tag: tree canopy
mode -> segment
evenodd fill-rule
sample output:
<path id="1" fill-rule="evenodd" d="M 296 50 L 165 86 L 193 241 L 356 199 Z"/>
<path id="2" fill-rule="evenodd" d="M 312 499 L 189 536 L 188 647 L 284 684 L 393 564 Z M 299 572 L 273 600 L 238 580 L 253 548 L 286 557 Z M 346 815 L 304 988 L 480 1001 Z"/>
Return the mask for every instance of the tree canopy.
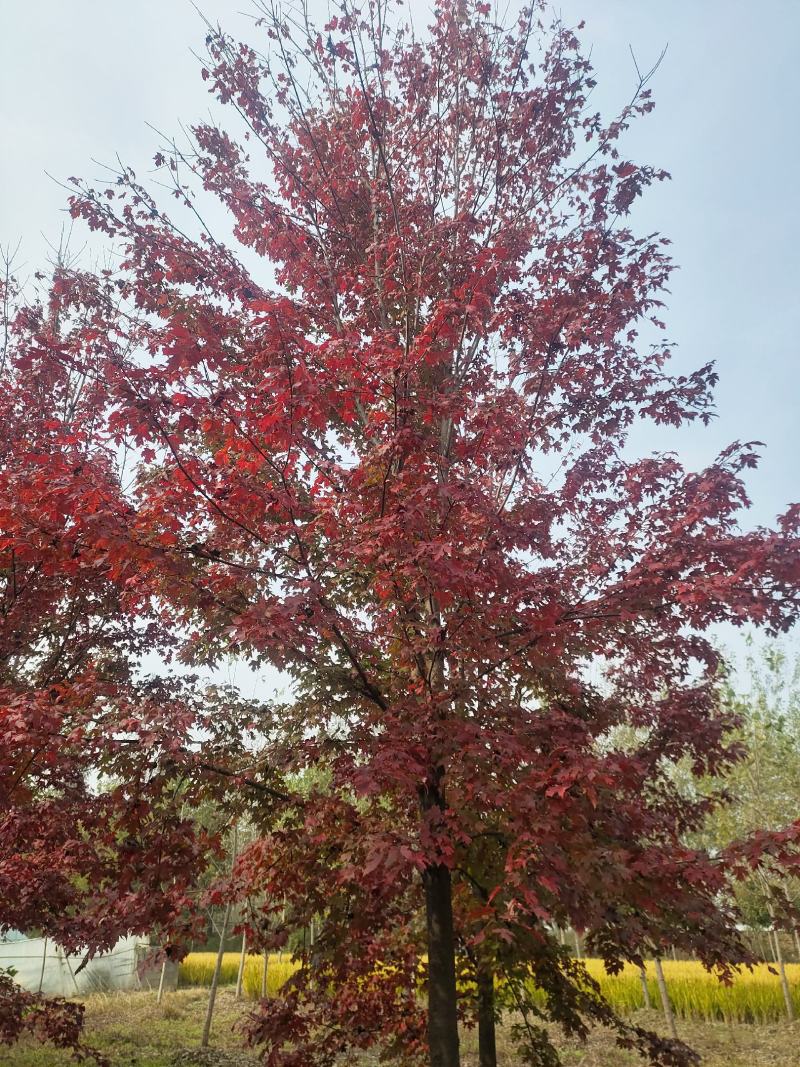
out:
<path id="1" fill-rule="evenodd" d="M 630 455 L 628 432 L 640 420 L 677 427 L 712 417 L 713 366 L 674 376 L 662 310 L 671 264 L 665 237 L 637 233 L 630 214 L 637 199 L 666 173 L 622 154 L 625 129 L 653 107 L 645 74 L 620 114 L 608 120 L 591 110 L 592 70 L 573 29 L 545 25 L 537 2 L 503 28 L 487 3 L 443 4 L 421 37 L 378 0 L 314 28 L 306 10 L 262 8 L 254 45 L 236 43 L 209 25 L 203 78 L 232 114 L 231 128 L 197 124 L 186 147 L 169 144 L 154 159 L 177 204 L 169 215 L 156 188 L 125 166 L 105 189 L 75 180 L 70 210 L 107 238 L 121 260 L 77 292 L 81 323 L 67 342 L 45 319 L 36 324 L 36 344 L 92 383 L 92 439 L 135 456 L 136 482 L 125 495 L 124 535 L 101 558 L 102 573 L 133 597 L 133 617 L 152 612 L 190 664 L 210 664 L 231 653 L 289 673 L 292 695 L 258 714 L 259 749 L 234 766 L 262 833 L 240 856 L 228 891 L 250 902 L 249 936 L 263 945 L 317 916 L 322 932 L 280 997 L 263 1004 L 249 1027 L 271 1066 L 330 1065 L 345 1048 L 370 1046 L 436 1067 L 458 1067 L 458 1019 L 480 1023 L 489 1064 L 494 1016 L 513 1007 L 528 1063 L 555 1063 L 543 1018 L 580 1035 L 600 1020 L 661 1065 L 693 1063 L 691 1051 L 617 1018 L 553 933 L 573 925 L 611 969 L 674 943 L 722 970 L 746 956 L 726 893 L 733 870 L 771 849 L 782 863 L 791 858 L 795 832 L 713 853 L 686 843 L 717 801 L 681 791 L 669 769 L 684 758 L 698 777 L 719 773 L 738 759 L 709 628 L 723 621 L 786 630 L 798 614 L 798 507 L 788 510 L 775 529 L 743 530 L 744 473 L 758 459 L 753 445 L 734 443 L 703 471 L 686 471 L 674 454 Z M 209 196 L 227 210 L 233 237 L 224 241 L 203 210 Z M 319 784 L 297 792 L 286 777 L 312 768 Z M 532 980 L 548 995 L 544 1010 L 530 996 Z"/>

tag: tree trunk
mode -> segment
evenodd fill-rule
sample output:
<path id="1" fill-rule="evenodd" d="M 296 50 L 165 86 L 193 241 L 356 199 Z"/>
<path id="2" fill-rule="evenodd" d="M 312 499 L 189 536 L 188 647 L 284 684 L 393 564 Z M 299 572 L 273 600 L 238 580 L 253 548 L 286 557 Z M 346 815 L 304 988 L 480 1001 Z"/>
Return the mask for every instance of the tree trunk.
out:
<path id="1" fill-rule="evenodd" d="M 754 938 L 756 942 L 757 950 L 758 954 L 763 961 L 767 961 L 767 953 L 764 944 L 763 938 L 760 931 L 754 931 Z"/>
<path id="2" fill-rule="evenodd" d="M 268 975 L 269 953 L 266 949 L 263 954 L 263 962 L 261 978 L 261 998 L 266 1000 L 267 994 L 267 981 Z"/>
<path id="3" fill-rule="evenodd" d="M 795 944 L 798 960 L 800 963 L 800 934 L 798 934 L 798 930 L 795 928 L 794 932 L 794 936 Z"/>
<path id="4" fill-rule="evenodd" d="M 430 1067 L 460 1067 L 459 1042 L 457 1019 L 457 992 L 455 974 L 455 956 L 450 871 L 444 864 L 428 866 L 423 873 L 426 903 L 428 966 L 428 1034 Z"/>
<path id="5" fill-rule="evenodd" d="M 794 1008 L 790 989 L 787 977 L 781 944 L 780 943 L 779 930 L 774 931 L 774 940 L 776 960 L 778 967 L 781 985 L 785 1003 L 788 1021 L 794 1021 Z"/>
<path id="6" fill-rule="evenodd" d="M 167 961 L 166 959 L 162 962 L 162 966 L 161 970 L 157 995 L 157 1004 L 161 1003 L 163 998 L 165 983 Z"/>
<path id="7" fill-rule="evenodd" d="M 495 1000 L 494 977 L 492 970 L 486 966 L 479 964 L 477 970 L 478 1024 L 479 1067 L 497 1067 L 495 1020 Z"/>
<path id="8" fill-rule="evenodd" d="M 775 962 L 774 957 L 774 951 L 771 937 L 767 931 L 766 941 L 760 933 L 759 938 L 765 962 L 770 963 Z M 767 947 L 764 947 L 765 943 Z"/>
<path id="9" fill-rule="evenodd" d="M 660 957 L 655 956 L 655 968 L 658 987 L 667 1026 L 669 1033 L 672 1038 L 677 1039 L 678 1037 L 675 1019 L 667 988 Z"/>
<path id="10" fill-rule="evenodd" d="M 63 958 L 66 963 L 71 976 L 75 992 L 76 995 L 80 995 L 80 990 L 77 981 L 76 976 L 71 964 L 68 953 L 64 952 Z"/>
<path id="11" fill-rule="evenodd" d="M 231 915 L 232 905 L 228 902 L 224 914 L 220 934 L 219 946 L 210 988 L 206 1014 L 201 1040 L 201 1048 L 207 1048 L 209 1044 L 211 1026 L 224 953 L 224 947 Z"/>
<path id="12" fill-rule="evenodd" d="M 210 988 L 206 1014 L 201 1040 L 201 1048 L 207 1048 L 209 1043 L 212 1020 L 224 953 L 224 948 L 232 911 L 232 905 L 229 901 L 226 906 L 220 931 L 219 946 Z M 238 826 L 234 826 L 233 831 L 231 862 L 231 871 L 234 867 L 238 849 Z"/>
<path id="13" fill-rule="evenodd" d="M 652 1001 L 650 996 L 645 967 L 643 965 L 639 970 L 640 979 L 642 987 L 644 1003 L 644 1007 L 648 1010 L 652 1010 Z"/>
<path id="14" fill-rule="evenodd" d="M 236 1000 L 241 999 L 242 994 L 243 980 L 246 959 L 247 947 L 246 931 L 242 937 L 242 945 L 238 970 L 235 995 Z"/>
<path id="15" fill-rule="evenodd" d="M 38 993 L 42 992 L 43 983 L 46 966 L 48 942 L 48 937 L 45 935 L 43 943 L 43 952 L 38 987 Z"/>

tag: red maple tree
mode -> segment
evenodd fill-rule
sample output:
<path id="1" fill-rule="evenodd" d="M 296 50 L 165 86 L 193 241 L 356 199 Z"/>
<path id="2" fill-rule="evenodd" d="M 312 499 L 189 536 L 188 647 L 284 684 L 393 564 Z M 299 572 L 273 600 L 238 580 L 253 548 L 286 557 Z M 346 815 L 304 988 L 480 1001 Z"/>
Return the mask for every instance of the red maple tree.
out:
<path id="1" fill-rule="evenodd" d="M 9 274 L 2 286 L 4 342 L 0 367 L 0 932 L 34 930 L 68 951 L 90 958 L 132 932 L 185 936 L 196 916 L 193 888 L 214 844 L 187 814 L 197 794 L 190 746 L 210 710 L 185 681 L 142 677 L 137 669 L 144 652 L 171 654 L 171 640 L 149 607 L 150 589 L 143 583 L 149 553 L 136 550 L 128 524 L 134 513 L 123 492 L 115 450 L 99 434 L 104 402 L 86 357 L 108 295 L 93 277 L 60 266 L 42 300 L 26 301 Z M 0 1043 L 14 1041 L 25 1029 L 84 1056 L 90 1053 L 81 1042 L 82 1006 L 24 991 L 5 974 L 0 976 Z M 82 373 L 70 366 L 69 353 L 81 352 Z"/>
<path id="2" fill-rule="evenodd" d="M 251 902 L 250 933 L 264 945 L 316 917 L 322 929 L 296 977 L 250 1021 L 270 1065 L 331 1064 L 344 1047 L 378 1045 L 446 1067 L 459 1064 L 458 1019 L 480 1023 L 482 1065 L 494 1063 L 493 1019 L 513 1007 L 530 1063 L 555 1063 L 542 1017 L 578 1034 L 600 1020 L 662 1064 L 688 1064 L 692 1052 L 616 1019 L 576 963 L 559 948 L 553 929 L 573 925 L 611 968 L 674 943 L 719 968 L 745 956 L 724 894 L 730 863 L 684 845 L 714 799 L 681 796 L 669 768 L 684 759 L 702 776 L 735 759 L 717 692 L 719 659 L 705 631 L 722 621 L 788 628 L 798 609 L 797 508 L 775 530 L 742 531 L 743 470 L 757 462 L 753 446 L 734 444 L 702 472 L 685 471 L 674 454 L 632 458 L 625 442 L 637 420 L 679 426 L 712 416 L 713 367 L 674 377 L 660 313 L 671 266 L 663 238 L 635 233 L 629 215 L 636 198 L 664 173 L 624 158 L 620 145 L 629 121 L 653 107 L 644 77 L 622 113 L 607 123 L 589 107 L 593 73 L 571 29 L 542 27 L 536 2 L 505 30 L 482 2 L 441 6 L 426 37 L 417 37 L 374 0 L 357 13 L 346 6 L 320 31 L 301 14 L 262 11 L 260 51 L 209 27 L 205 79 L 239 118 L 239 136 L 209 123 L 194 128 L 192 146 L 155 157 L 183 213 L 175 221 L 128 168 L 105 190 L 77 181 L 71 209 L 123 251 L 100 326 L 90 323 L 67 360 L 98 359 L 106 432 L 141 455 L 130 538 L 150 553 L 142 581 L 163 606 L 163 621 L 186 635 L 184 655 L 204 663 L 233 652 L 289 671 L 293 696 L 259 723 L 264 744 L 246 772 L 261 786 L 260 837 L 240 859 L 231 890 Z M 227 208 L 235 241 L 222 242 L 202 210 L 204 192 Z M 284 776 L 312 768 L 316 785 L 294 795 Z M 424 1013 L 415 996 L 420 973 L 428 996 Z"/>

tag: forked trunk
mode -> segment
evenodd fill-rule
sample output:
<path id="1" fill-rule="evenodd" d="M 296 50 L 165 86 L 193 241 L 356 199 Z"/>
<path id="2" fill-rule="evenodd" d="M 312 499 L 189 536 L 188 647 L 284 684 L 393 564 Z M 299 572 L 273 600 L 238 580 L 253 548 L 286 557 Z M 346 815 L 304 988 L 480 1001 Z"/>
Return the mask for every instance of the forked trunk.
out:
<path id="1" fill-rule="evenodd" d="M 494 976 L 490 968 L 479 964 L 477 971 L 478 1023 L 479 1067 L 496 1067 L 497 1063 L 495 1021 L 495 999 Z"/>
<path id="2" fill-rule="evenodd" d="M 428 1034 L 430 1067 L 460 1067 L 455 968 L 455 955 L 450 871 L 444 864 L 428 866 L 423 873 L 426 903 L 428 961 Z"/>

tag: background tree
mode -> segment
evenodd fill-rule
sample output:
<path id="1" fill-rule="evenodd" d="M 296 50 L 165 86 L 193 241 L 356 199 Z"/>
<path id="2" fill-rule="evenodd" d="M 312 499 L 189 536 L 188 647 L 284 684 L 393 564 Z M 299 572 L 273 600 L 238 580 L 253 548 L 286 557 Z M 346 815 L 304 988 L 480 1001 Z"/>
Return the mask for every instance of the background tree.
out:
<path id="1" fill-rule="evenodd" d="M 722 697 L 739 722 L 733 737 L 744 749 L 745 757 L 729 768 L 722 780 L 711 783 L 708 788 L 723 788 L 729 796 L 729 802 L 713 810 L 699 838 L 707 847 L 719 851 L 737 840 L 762 830 L 783 831 L 797 820 L 800 792 L 800 661 L 787 642 L 772 642 L 759 647 L 751 640 L 748 644 L 748 653 L 727 679 Z M 797 906 L 800 902 L 800 890 L 797 879 L 765 867 L 755 870 L 737 889 L 737 899 L 749 925 L 756 929 L 773 927 L 776 917 L 790 930 L 797 927 Z"/>
<path id="2" fill-rule="evenodd" d="M 746 655 L 725 683 L 724 700 L 739 719 L 737 738 L 748 754 L 730 770 L 725 780 L 734 802 L 715 812 L 708 826 L 718 844 L 726 843 L 763 828 L 780 830 L 795 821 L 800 790 L 800 661 L 787 643 L 771 642 L 759 648 L 751 641 Z"/>
<path id="3" fill-rule="evenodd" d="M 247 772 L 260 785 L 262 838 L 242 855 L 234 881 L 245 896 L 282 885 L 294 922 L 322 915 L 324 934 L 287 990 L 250 1027 L 272 1064 L 330 1064 L 347 1045 L 390 1044 L 437 1067 L 458 1065 L 458 1016 L 474 1017 L 476 998 L 457 994 L 456 944 L 487 973 L 500 968 L 522 1014 L 529 1061 L 552 1064 L 555 1056 L 526 991 L 531 976 L 548 994 L 544 1015 L 578 1034 L 599 1019 L 664 1065 L 690 1062 L 690 1051 L 618 1021 L 551 934 L 554 926 L 578 926 L 611 968 L 639 958 L 642 944 L 678 944 L 721 969 L 743 955 L 731 913 L 718 906 L 730 870 L 771 850 L 785 860 L 795 832 L 714 857 L 683 842 L 706 818 L 712 799 L 686 800 L 667 769 L 684 756 L 699 776 L 718 773 L 738 757 L 717 692 L 719 659 L 703 632 L 721 620 L 786 629 L 797 615 L 797 508 L 775 530 L 742 531 L 743 471 L 757 461 L 753 447 L 734 443 L 702 472 L 687 472 L 671 454 L 631 458 L 626 438 L 637 419 L 678 426 L 712 417 L 713 368 L 671 377 L 660 314 L 670 267 L 664 239 L 635 233 L 628 217 L 636 198 L 664 172 L 623 158 L 618 144 L 630 121 L 653 106 L 642 76 L 629 104 L 609 123 L 589 109 L 593 75 L 571 29 L 543 29 L 537 3 L 505 30 L 482 2 L 443 6 L 423 39 L 403 28 L 380 0 L 314 29 L 305 10 L 260 9 L 259 48 L 237 44 L 210 26 L 205 79 L 239 118 L 239 133 L 199 124 L 185 150 L 172 145 L 155 158 L 186 217 L 174 222 L 128 168 L 105 190 L 76 181 L 72 209 L 121 251 L 122 265 L 106 279 L 116 296 L 65 359 L 82 368 L 100 343 L 109 435 L 141 454 L 131 537 L 151 552 L 145 579 L 167 625 L 188 636 L 183 655 L 202 663 L 235 652 L 290 672 L 293 697 L 259 722 L 264 747 Z M 284 775 L 321 766 L 330 786 L 301 798 L 285 792 Z M 201 189 L 229 211 L 235 242 L 225 245 L 206 223 Z M 427 1040 L 415 1007 L 414 977 L 425 960 Z M 619 726 L 634 728 L 634 746 L 613 744 Z"/>

